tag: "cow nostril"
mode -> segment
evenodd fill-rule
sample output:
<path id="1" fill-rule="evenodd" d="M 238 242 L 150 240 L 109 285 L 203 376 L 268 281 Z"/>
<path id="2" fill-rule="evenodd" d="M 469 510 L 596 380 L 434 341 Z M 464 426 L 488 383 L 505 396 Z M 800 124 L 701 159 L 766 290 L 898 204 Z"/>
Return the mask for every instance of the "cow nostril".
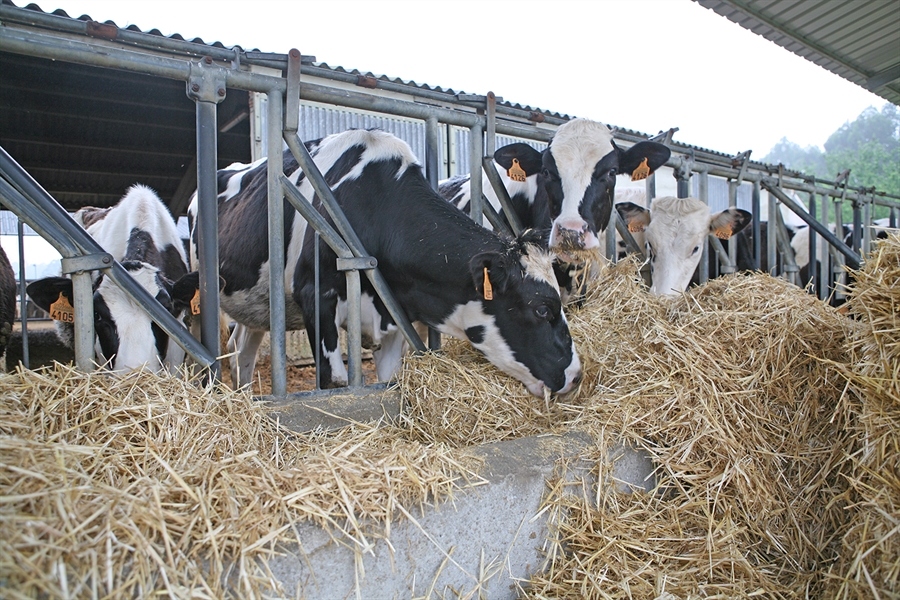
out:
<path id="1" fill-rule="evenodd" d="M 579 385 L 581 382 L 583 375 L 583 373 L 579 372 L 579 374 L 574 377 L 573 380 L 573 387 Z"/>

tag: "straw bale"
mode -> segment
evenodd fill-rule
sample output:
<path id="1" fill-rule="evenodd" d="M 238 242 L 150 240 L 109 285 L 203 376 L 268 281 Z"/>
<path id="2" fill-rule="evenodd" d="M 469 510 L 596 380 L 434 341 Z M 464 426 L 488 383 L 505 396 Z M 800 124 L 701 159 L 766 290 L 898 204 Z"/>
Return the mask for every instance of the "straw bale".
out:
<path id="1" fill-rule="evenodd" d="M 174 597 L 253 597 L 278 589 L 267 572 L 266 560 L 281 542 L 298 541 L 295 524 L 305 521 L 316 522 L 362 552 L 371 547 L 372 538 L 383 536 L 396 512 L 445 499 L 469 481 L 478 482 L 464 453 L 408 441 L 391 428 L 351 426 L 332 436 L 321 432 L 299 437 L 285 433 L 246 392 L 202 389 L 180 380 L 139 371 L 122 377 L 77 373 L 72 367 L 59 365 L 39 371 L 19 370 L 0 379 L 0 585 L 8 597 L 146 597 L 159 593 Z"/>
<path id="2" fill-rule="evenodd" d="M 526 594 L 536 597 L 656 597 L 666 591 L 678 597 L 707 596 L 741 597 L 756 593 L 778 598 L 822 591 L 825 570 L 837 557 L 844 525 L 847 487 L 843 460 L 854 440 L 847 430 L 847 403 L 840 400 L 844 383 L 833 365 L 846 363 L 845 339 L 850 320 L 795 286 L 763 274 L 725 276 L 671 300 L 650 295 L 642 286 L 637 263 L 631 260 L 601 268 L 582 306 L 568 312 L 569 325 L 583 363 L 584 377 L 577 391 L 548 403 L 536 398 L 461 345 L 450 345 L 446 356 L 431 354 L 407 359 L 400 377 L 410 410 L 410 430 L 414 438 L 462 445 L 575 428 L 591 432 L 599 444 L 591 458 L 600 459 L 615 437 L 647 451 L 656 460 L 659 486 L 655 494 L 626 496 L 598 487 L 594 501 L 550 497 L 549 504 L 568 503 L 556 512 L 571 516 L 562 520 L 547 574 L 531 580 Z"/>
<path id="3" fill-rule="evenodd" d="M 853 489 L 853 503 L 849 510 L 850 525 L 844 539 L 840 562 L 836 565 L 829 595 L 835 598 L 900 598 L 900 234 L 893 233 L 887 240 L 879 242 L 854 277 L 849 289 L 848 311 L 855 319 L 848 341 L 850 361 L 839 366 L 848 383 L 846 398 L 858 419 L 853 430 L 859 443 L 850 458 L 852 473 L 849 478 Z"/>

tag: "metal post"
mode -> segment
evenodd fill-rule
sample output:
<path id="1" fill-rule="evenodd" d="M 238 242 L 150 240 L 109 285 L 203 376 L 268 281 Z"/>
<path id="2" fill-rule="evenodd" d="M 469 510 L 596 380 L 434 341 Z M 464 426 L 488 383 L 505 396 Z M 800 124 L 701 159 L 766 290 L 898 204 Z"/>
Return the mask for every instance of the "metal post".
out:
<path id="1" fill-rule="evenodd" d="M 481 167 L 483 151 L 483 126 L 479 123 L 474 125 L 470 129 L 470 217 L 479 225 L 483 225 L 483 210 L 482 205 L 483 201 L 482 192 L 483 188 L 482 171 Z"/>
<path id="2" fill-rule="evenodd" d="M 360 274 L 358 270 L 346 270 L 348 311 L 347 320 L 348 342 L 347 346 L 348 364 L 348 386 L 353 387 L 361 387 L 363 383 L 361 364 L 361 298 L 360 300 L 361 290 Z"/>
<path id="3" fill-rule="evenodd" d="M 760 221 L 761 199 L 761 187 L 759 181 L 754 181 L 753 186 L 751 200 L 752 221 L 751 228 L 753 240 L 753 270 L 761 270 L 761 228 Z"/>
<path id="4" fill-rule="evenodd" d="M 617 224 L 620 219 L 617 210 L 613 209 L 610 215 L 610 219 L 605 231 L 605 253 L 608 259 L 613 263 L 617 262 L 617 249 L 616 236 Z"/>
<path id="5" fill-rule="evenodd" d="M 486 145 L 484 156 L 493 158 L 496 146 L 496 96 L 492 91 L 488 91 L 486 101 L 486 122 L 487 126 Z"/>
<path id="6" fill-rule="evenodd" d="M 190 64 L 190 76 L 187 82 L 187 95 L 196 102 L 197 179 L 198 216 L 197 221 L 198 243 L 201 338 L 201 344 L 216 358 L 222 353 L 219 343 L 219 284 L 217 180 L 217 104 L 225 98 L 226 86 L 222 69 L 214 65 L 211 57 L 207 56 L 200 62 Z M 211 376 L 217 381 L 221 374 L 219 362 L 215 361 L 211 368 Z"/>
<path id="7" fill-rule="evenodd" d="M 827 299 L 829 291 L 830 281 L 829 263 L 830 251 L 826 251 L 828 247 L 823 245 L 822 263 L 818 265 L 818 297 L 823 301 Z M 828 214 L 829 212 L 829 200 L 827 196 L 823 196 L 821 206 L 821 223 L 827 224 L 829 220 Z M 810 235 L 816 234 L 811 230 Z M 827 244 L 823 239 L 822 243 Z"/>
<path id="8" fill-rule="evenodd" d="M 426 175 L 429 182 L 433 189 L 438 190 L 439 174 L 439 164 L 440 125 L 436 117 L 432 116 L 427 119 L 425 123 L 426 135 Z M 434 350 L 440 349 L 441 344 L 441 337 L 439 332 L 432 328 L 428 328 L 428 348 Z"/>
<path id="9" fill-rule="evenodd" d="M 19 285 L 20 307 L 20 315 L 22 335 L 22 363 L 26 369 L 30 368 L 29 347 L 28 343 L 27 320 L 26 269 L 24 251 L 24 225 L 20 218 L 17 223 L 18 248 L 19 252 Z"/>
<path id="10" fill-rule="evenodd" d="M 698 276 L 700 285 L 706 283 L 709 279 L 709 243 L 702 243 L 702 254 L 699 266 Z M 699 172 L 698 191 L 699 198 L 703 203 L 708 205 L 708 188 L 709 180 L 708 171 L 704 170 Z"/>
<path id="11" fill-rule="evenodd" d="M 852 202 L 853 224 L 851 248 L 858 253 L 860 252 L 861 244 L 862 216 L 861 206 L 859 201 L 855 200 Z"/>
<path id="12" fill-rule="evenodd" d="M 872 215 L 872 204 L 870 201 L 866 201 L 863 205 L 863 223 L 864 225 L 862 229 L 862 253 L 866 253 L 870 252 L 871 248 Z"/>
<path id="13" fill-rule="evenodd" d="M 777 223 L 777 216 L 779 209 L 775 195 L 770 191 L 768 195 L 768 210 L 767 233 L 767 257 L 768 271 L 770 275 L 775 276 L 778 274 L 777 263 L 777 238 L 778 234 Z"/>
<path id="14" fill-rule="evenodd" d="M 212 355 L 217 357 L 221 354 L 219 330 L 219 276 L 217 194 L 217 130 L 216 119 L 217 107 L 215 103 L 196 101 L 197 168 L 198 188 L 198 216 L 197 220 L 198 244 L 197 250 L 200 266 L 199 272 L 201 343 Z M 214 378 L 218 380 L 221 374 L 218 360 L 212 368 Z"/>
<path id="15" fill-rule="evenodd" d="M 280 178 L 283 171 L 282 131 L 283 125 L 283 97 L 277 90 L 273 90 L 268 94 L 267 111 L 267 170 L 269 256 L 269 286 L 271 387 L 273 397 L 284 397 L 286 393 L 285 293 L 284 273 L 285 269 L 284 240 L 284 201 Z"/>
<path id="16" fill-rule="evenodd" d="M 834 298 L 841 299 L 845 296 L 840 290 L 838 283 L 843 283 L 844 269 L 843 271 L 844 257 L 835 252 L 830 252 L 832 259 L 832 279 L 834 283 Z M 835 236 L 843 241 L 844 237 L 843 228 L 843 204 L 841 196 L 834 199 L 835 221 Z M 846 193 L 846 186 L 843 192 Z"/>
<path id="17" fill-rule="evenodd" d="M 71 275 L 73 287 L 74 327 L 74 338 L 75 360 L 76 366 L 80 371 L 89 372 L 94 369 L 94 317 L 92 277 L 90 272 L 78 272 Z"/>
<path id="18" fill-rule="evenodd" d="M 718 271 L 722 274 L 726 274 L 733 273 L 735 270 L 734 266 L 736 263 L 736 241 L 732 237 L 727 244 L 727 251 L 730 264 L 727 265 L 721 264 Z M 728 185 L 728 199 L 729 207 L 736 207 L 737 201 L 737 191 L 740 184 L 733 180 L 729 180 Z"/>
<path id="19" fill-rule="evenodd" d="M 810 229 L 809 242 L 809 262 L 807 266 L 808 272 L 808 276 L 807 281 L 801 281 L 800 283 L 805 286 L 809 286 L 810 291 L 815 295 L 817 292 L 817 283 L 820 277 L 817 271 L 817 234 L 814 230 Z M 809 214 L 811 218 L 815 219 L 817 214 L 816 193 L 809 193 Z"/>

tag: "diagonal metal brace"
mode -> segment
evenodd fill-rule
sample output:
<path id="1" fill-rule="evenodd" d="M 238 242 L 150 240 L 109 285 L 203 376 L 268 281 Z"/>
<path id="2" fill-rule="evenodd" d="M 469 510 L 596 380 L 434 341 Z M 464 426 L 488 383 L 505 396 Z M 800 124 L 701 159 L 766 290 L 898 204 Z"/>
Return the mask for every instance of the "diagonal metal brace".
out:
<path id="1" fill-rule="evenodd" d="M 109 269 L 112 265 L 114 261 L 111 255 L 107 253 L 97 253 L 77 256 L 61 259 L 61 270 L 63 274 L 72 274 L 105 269 Z"/>

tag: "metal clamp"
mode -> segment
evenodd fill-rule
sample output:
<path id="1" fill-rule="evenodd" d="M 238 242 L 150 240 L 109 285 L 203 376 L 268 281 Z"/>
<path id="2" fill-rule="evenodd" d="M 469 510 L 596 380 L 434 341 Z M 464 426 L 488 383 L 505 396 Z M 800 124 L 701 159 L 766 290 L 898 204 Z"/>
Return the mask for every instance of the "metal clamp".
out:
<path id="1" fill-rule="evenodd" d="M 190 74 L 186 84 L 186 92 L 188 97 L 195 101 L 206 102 L 217 104 L 224 100 L 226 95 L 226 80 L 225 69 L 216 66 L 210 56 L 206 56 L 199 62 L 189 62 Z"/>
<path id="2" fill-rule="evenodd" d="M 337 258 L 337 268 L 339 271 L 360 270 L 365 270 L 377 268 L 377 259 L 372 256 L 368 257 Z"/>
<path id="3" fill-rule="evenodd" d="M 107 253 L 97 253 L 64 258 L 61 259 L 61 270 L 63 274 L 74 274 L 97 270 L 108 269 L 113 265 L 113 257 Z"/>

